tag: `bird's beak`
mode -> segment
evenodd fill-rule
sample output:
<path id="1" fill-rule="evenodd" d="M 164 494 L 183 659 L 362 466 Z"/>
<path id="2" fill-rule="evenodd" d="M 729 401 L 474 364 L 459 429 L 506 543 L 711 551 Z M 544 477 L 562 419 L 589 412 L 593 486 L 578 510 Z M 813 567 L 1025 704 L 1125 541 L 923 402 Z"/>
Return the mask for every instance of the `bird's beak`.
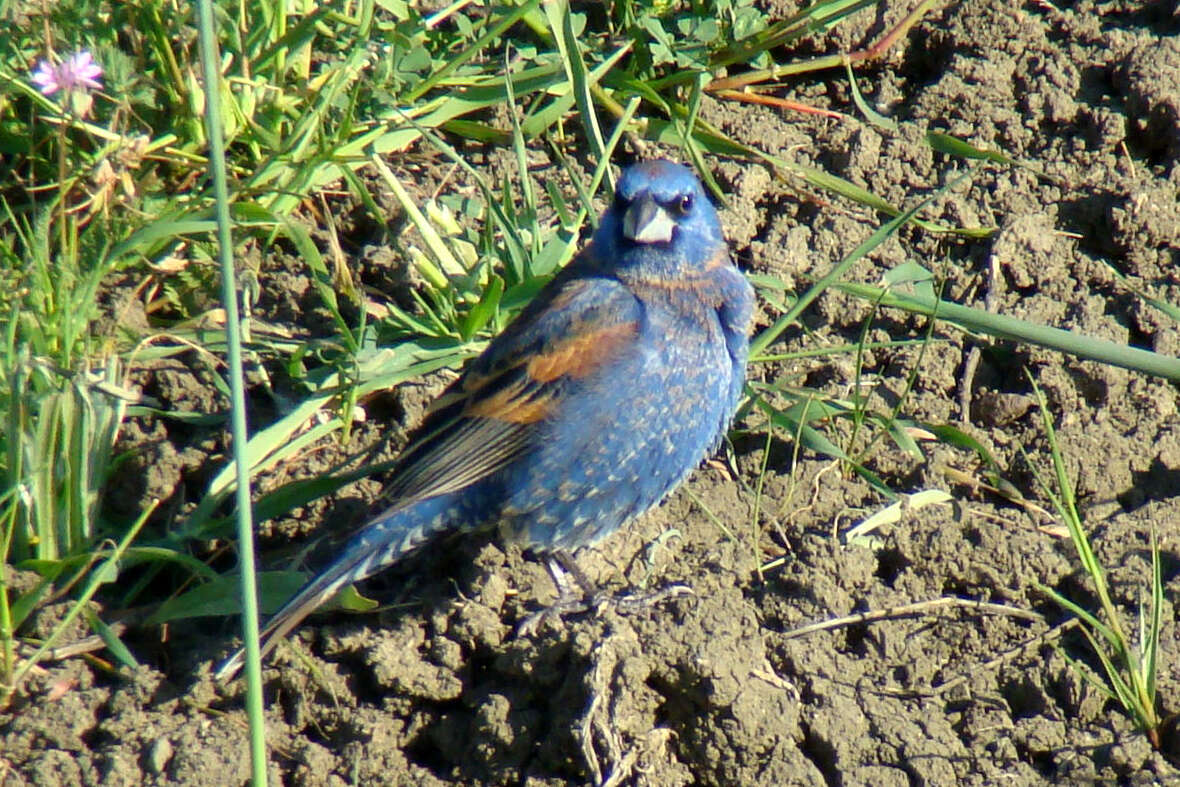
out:
<path id="1" fill-rule="evenodd" d="M 670 242 L 675 224 L 668 212 L 649 195 L 643 194 L 630 204 L 623 217 L 623 232 L 625 237 L 636 243 Z"/>

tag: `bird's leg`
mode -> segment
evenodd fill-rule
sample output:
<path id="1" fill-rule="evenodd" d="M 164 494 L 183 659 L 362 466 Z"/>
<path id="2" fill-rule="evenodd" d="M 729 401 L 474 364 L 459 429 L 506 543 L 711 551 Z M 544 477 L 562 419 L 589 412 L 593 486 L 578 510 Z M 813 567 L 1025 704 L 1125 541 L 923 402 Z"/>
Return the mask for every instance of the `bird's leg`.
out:
<path id="1" fill-rule="evenodd" d="M 583 612 L 592 607 L 599 591 L 577 564 L 572 555 L 562 550 L 555 550 L 545 555 L 544 564 L 558 593 L 558 598 L 551 604 L 525 618 L 517 629 L 517 634 L 527 636 L 536 632 L 543 621 L 556 617 L 559 621 L 564 615 Z"/>
<path id="2" fill-rule="evenodd" d="M 560 593 L 573 596 L 573 590 L 569 585 L 569 577 L 573 579 L 582 592 L 577 598 L 585 602 L 591 602 L 600 594 L 600 590 L 593 581 L 589 579 L 579 566 L 573 555 L 564 550 L 556 550 L 548 556 L 546 565 Z"/>

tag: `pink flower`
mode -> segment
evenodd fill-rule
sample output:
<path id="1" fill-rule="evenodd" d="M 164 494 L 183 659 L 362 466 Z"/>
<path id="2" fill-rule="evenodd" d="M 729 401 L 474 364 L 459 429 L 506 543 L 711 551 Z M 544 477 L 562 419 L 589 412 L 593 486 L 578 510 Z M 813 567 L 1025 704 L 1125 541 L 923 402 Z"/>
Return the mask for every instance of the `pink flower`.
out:
<path id="1" fill-rule="evenodd" d="M 70 91 L 78 90 L 83 91 L 101 89 L 102 68 L 93 59 L 89 50 L 81 50 L 54 67 L 48 60 L 42 60 L 32 74 L 31 80 L 45 96 L 49 96 L 61 90 Z"/>

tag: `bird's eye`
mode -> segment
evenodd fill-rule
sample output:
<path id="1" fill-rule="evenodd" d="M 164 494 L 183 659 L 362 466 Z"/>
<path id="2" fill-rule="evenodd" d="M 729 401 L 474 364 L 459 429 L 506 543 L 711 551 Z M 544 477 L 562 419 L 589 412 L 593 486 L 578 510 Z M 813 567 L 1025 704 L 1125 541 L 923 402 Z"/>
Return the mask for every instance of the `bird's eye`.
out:
<path id="1" fill-rule="evenodd" d="M 692 210 L 694 202 L 692 194 L 684 194 L 677 200 L 676 207 L 677 211 L 682 215 L 686 215 Z"/>

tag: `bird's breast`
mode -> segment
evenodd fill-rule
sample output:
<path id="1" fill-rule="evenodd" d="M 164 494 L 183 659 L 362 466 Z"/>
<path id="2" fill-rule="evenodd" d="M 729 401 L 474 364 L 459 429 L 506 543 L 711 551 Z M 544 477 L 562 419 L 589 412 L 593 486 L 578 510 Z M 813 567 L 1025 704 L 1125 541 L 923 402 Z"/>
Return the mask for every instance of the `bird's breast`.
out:
<path id="1" fill-rule="evenodd" d="M 508 500 L 504 511 L 507 531 L 533 546 L 572 549 L 597 540 L 658 502 L 694 468 L 715 443 L 730 414 L 729 393 L 733 368 L 715 312 L 688 313 L 661 303 L 648 304 L 631 348 L 577 382 L 560 410 L 545 424 L 545 433 L 531 459 L 514 468 L 505 482 Z"/>

